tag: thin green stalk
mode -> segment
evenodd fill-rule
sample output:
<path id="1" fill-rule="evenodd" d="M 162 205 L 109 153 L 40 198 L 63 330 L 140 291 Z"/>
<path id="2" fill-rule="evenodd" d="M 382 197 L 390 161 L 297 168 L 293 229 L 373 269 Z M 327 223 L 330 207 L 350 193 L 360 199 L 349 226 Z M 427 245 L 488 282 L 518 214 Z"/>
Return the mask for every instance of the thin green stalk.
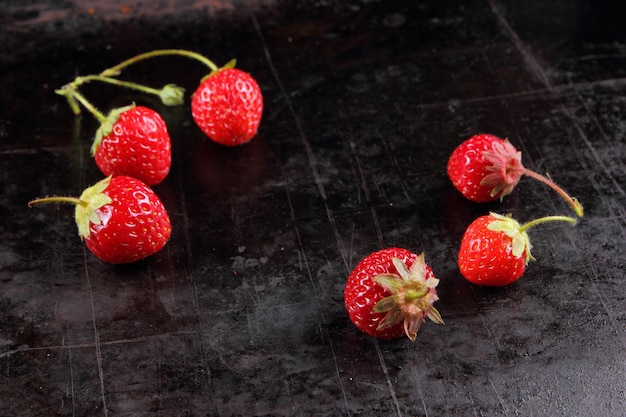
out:
<path id="1" fill-rule="evenodd" d="M 30 207 L 37 204 L 48 203 L 67 203 L 77 205 L 86 206 L 87 204 L 86 202 L 75 197 L 44 197 L 46 198 L 41 198 L 28 202 L 28 206 Z"/>
<path id="2" fill-rule="evenodd" d="M 81 112 L 80 107 L 76 100 L 72 94 L 65 94 L 65 91 L 63 94 L 66 98 L 69 105 L 72 111 L 75 115 L 79 115 Z"/>
<path id="3" fill-rule="evenodd" d="M 522 233 L 530 228 L 535 226 L 541 224 L 553 221 L 565 221 L 574 224 L 578 223 L 576 219 L 568 216 L 547 216 L 532 220 L 520 226 L 519 232 Z"/>
<path id="4" fill-rule="evenodd" d="M 155 95 L 159 97 L 161 90 L 150 87 L 143 85 L 131 82 L 119 80 L 115 78 L 108 77 L 99 75 L 90 75 L 88 76 L 80 76 L 76 78 L 72 85 L 78 86 L 86 82 L 95 81 L 111 84 L 125 88 L 137 90 L 145 93 Z"/>
<path id="5" fill-rule="evenodd" d="M 219 69 L 215 63 L 202 55 L 195 52 L 181 49 L 163 49 L 161 50 L 156 50 L 140 54 L 103 71 L 100 75 L 106 77 L 116 76 L 120 74 L 123 69 L 138 62 L 149 58 L 173 55 L 183 56 L 189 58 L 197 60 L 209 67 L 212 71 L 216 71 Z"/>
<path id="6" fill-rule="evenodd" d="M 565 199 L 579 217 L 583 217 L 584 213 L 584 209 L 582 205 L 579 200 L 568 195 L 563 189 L 553 182 L 547 178 L 531 170 L 523 168 L 521 171 L 523 174 L 529 176 L 542 182 L 552 188 L 560 195 Z"/>
<path id="7" fill-rule="evenodd" d="M 72 88 L 64 88 L 65 92 L 65 95 L 70 95 L 86 108 L 98 121 L 103 122 L 107 120 L 106 116 L 97 109 L 80 93 L 76 90 Z"/>

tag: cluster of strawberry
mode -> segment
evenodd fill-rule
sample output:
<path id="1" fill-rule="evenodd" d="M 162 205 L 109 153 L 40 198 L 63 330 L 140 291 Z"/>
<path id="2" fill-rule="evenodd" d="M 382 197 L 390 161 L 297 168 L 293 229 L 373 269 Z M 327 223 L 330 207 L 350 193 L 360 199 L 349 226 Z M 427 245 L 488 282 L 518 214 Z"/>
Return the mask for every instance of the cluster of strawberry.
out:
<path id="1" fill-rule="evenodd" d="M 101 123 L 92 146 L 92 156 L 106 178 L 84 190 L 80 197 L 47 197 L 31 201 L 28 206 L 48 202 L 67 202 L 75 205 L 75 220 L 81 237 L 94 256 L 111 263 L 129 263 L 143 259 L 162 249 L 171 235 L 171 221 L 163 204 L 151 188 L 165 179 L 171 167 L 171 141 L 164 121 L 156 111 L 136 104 L 111 110 L 106 116 L 96 109 L 78 90 L 83 83 L 96 81 L 133 89 L 158 96 L 165 105 L 183 104 L 184 89 L 173 84 L 157 89 L 118 79 L 124 68 L 147 58 L 174 55 L 195 59 L 207 65 L 212 71 L 201 80 L 191 99 L 191 113 L 196 124 L 211 140 L 229 147 L 247 143 L 256 135 L 263 111 L 263 99 L 259 86 L 249 74 L 234 68 L 234 60 L 220 68 L 203 56 L 191 51 L 173 49 L 153 51 L 138 55 L 96 75 L 80 76 L 56 92 L 66 97 L 75 114 L 80 114 L 80 104 L 90 111 Z M 433 305 L 438 299 L 436 288 L 439 282 L 422 254 L 417 255 L 405 249 L 392 247 L 370 254 L 359 263 L 348 277 L 344 292 L 344 300 L 350 319 L 363 332 L 378 338 L 391 339 L 405 335 L 414 340 L 420 327 L 426 318 L 443 325 L 442 316 Z M 489 286 L 508 285 L 522 276 L 529 261 L 533 259 L 527 229 L 552 220 L 576 223 L 576 219 L 566 216 L 547 216 L 521 224 L 510 216 L 490 213 L 471 222 L 463 236 L 458 255 L 458 265 L 462 275 L 471 283 Z M 472 136 L 456 148 L 448 160 L 447 173 L 454 186 L 468 199 L 475 202 L 491 202 L 509 195 L 524 175 L 534 178 L 551 187 L 568 202 L 579 217 L 583 215 L 582 205 L 549 179 L 525 168 L 521 161 L 521 154 L 510 142 L 488 134 Z"/>
<path id="2" fill-rule="evenodd" d="M 75 219 L 80 237 L 95 256 L 104 261 L 116 264 L 129 263 L 141 260 L 161 250 L 170 238 L 172 228 L 169 216 L 163 204 L 151 187 L 163 181 L 169 173 L 171 165 L 171 141 L 165 122 L 157 112 L 149 108 L 133 104 L 111 110 L 106 116 L 93 106 L 78 89 L 82 84 L 94 81 L 131 89 L 158 96 L 165 105 L 179 105 L 184 103 L 184 89 L 171 83 L 159 90 L 117 78 L 124 68 L 148 58 L 177 55 L 197 60 L 208 66 L 211 71 L 200 82 L 191 99 L 191 112 L 196 125 L 212 140 L 225 146 L 235 146 L 248 142 L 256 135 L 263 111 L 263 98 L 259 86 L 249 74 L 235 68 L 234 60 L 220 68 L 202 55 L 187 50 L 169 49 L 152 51 L 138 55 L 96 75 L 80 76 L 56 91 L 65 98 L 76 115 L 80 114 L 82 104 L 101 124 L 96 132 L 91 151 L 97 166 L 106 178 L 85 189 L 79 197 L 48 197 L 32 200 L 28 206 L 49 202 L 67 202 L 75 205 Z"/>
<path id="3" fill-rule="evenodd" d="M 369 335 L 383 339 L 394 339 L 405 335 L 414 341 L 422 322 L 427 318 L 438 324 L 444 324 L 441 315 L 433 305 L 438 299 L 436 288 L 439 282 L 429 265 L 425 263 L 423 253 L 419 256 L 405 249 L 392 247 L 372 253 L 360 261 L 348 277 L 344 291 L 344 302 L 350 318 L 357 328 Z M 467 228 L 462 238 L 458 255 L 458 267 L 463 277 L 473 284 L 489 286 L 502 286 L 510 284 L 522 276 L 529 261 L 534 259 L 531 254 L 531 246 L 527 231 L 531 227 L 551 221 L 562 221 L 575 224 L 577 219 L 566 216 L 546 216 L 521 224 L 511 217 L 493 213 L 476 218 Z M 524 175 L 534 178 L 549 186 L 565 199 L 579 217 L 583 217 L 583 207 L 577 199 L 571 197 L 551 180 L 524 167 L 521 160 L 521 153 L 510 142 L 488 134 L 479 134 L 467 139 L 454 150 L 448 160 L 447 173 L 454 186 L 468 199 L 475 202 L 491 202 L 509 195 Z"/>

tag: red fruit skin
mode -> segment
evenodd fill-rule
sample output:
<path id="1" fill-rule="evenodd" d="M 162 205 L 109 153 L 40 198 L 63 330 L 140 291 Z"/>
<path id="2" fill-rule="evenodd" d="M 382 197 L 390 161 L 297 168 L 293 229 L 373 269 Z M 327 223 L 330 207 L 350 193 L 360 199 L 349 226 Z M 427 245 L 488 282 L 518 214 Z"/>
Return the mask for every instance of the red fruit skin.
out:
<path id="1" fill-rule="evenodd" d="M 102 172 L 107 176 L 111 175 L 115 176 L 124 175 L 136 178 L 148 185 L 155 185 L 159 183 L 168 175 L 171 165 L 171 140 L 165 123 L 159 114 L 154 110 L 140 106 L 135 106 L 123 112 L 113 126 L 111 133 L 105 136 L 97 147 L 94 154 L 95 162 Z"/>
<path id="2" fill-rule="evenodd" d="M 509 177 L 509 183 L 502 192 L 491 195 L 494 185 L 481 184 L 485 178 L 494 172 L 488 168 L 494 165 L 482 153 L 494 150 L 494 142 L 504 145 L 505 140 L 489 134 L 475 135 L 463 142 L 452 152 L 447 164 L 447 173 L 454 186 L 468 199 L 475 202 L 491 202 L 503 197 L 513 189 L 519 180 L 521 173 L 512 172 L 508 165 L 512 165 L 514 171 L 521 167 L 521 161 L 510 159 L 502 162 L 506 167 Z"/>
<path id="3" fill-rule="evenodd" d="M 219 71 L 203 80 L 192 96 L 191 107 L 193 119 L 200 129 L 212 140 L 223 145 L 232 146 L 240 145 L 249 142 L 256 134 L 261 120 L 263 109 L 263 100 L 262 93 L 256 81 L 249 74 L 234 68 L 227 68 Z"/>
<path id="4" fill-rule="evenodd" d="M 372 253 L 359 262 L 348 277 L 344 291 L 344 303 L 350 319 L 357 328 L 368 335 L 385 340 L 389 340 L 399 338 L 405 335 L 402 321 L 392 326 L 380 330 L 376 330 L 381 320 L 385 317 L 385 313 L 376 313 L 372 311 L 377 302 L 386 297 L 391 296 L 390 292 L 380 285 L 373 281 L 374 277 L 384 273 L 390 273 L 397 274 L 398 272 L 392 262 L 393 257 L 401 259 L 409 269 L 418 256 L 407 249 L 391 247 Z M 435 277 L 430 267 L 426 264 L 426 277 Z"/>
<path id="5" fill-rule="evenodd" d="M 87 247 L 95 256 L 104 261 L 115 264 L 124 264 L 141 260 L 161 250 L 168 240 L 171 234 L 171 223 L 166 210 L 159 198 L 148 186 L 136 179 L 125 176 L 112 177 L 109 185 L 103 192 L 112 199 L 112 204 L 107 204 L 96 210 L 97 214 L 101 221 L 100 226 L 90 222 L 90 236 L 84 238 Z"/>
<path id="6" fill-rule="evenodd" d="M 515 281 L 522 276 L 525 270 L 527 253 L 525 252 L 519 257 L 515 257 L 512 253 L 512 239 L 503 232 L 499 231 L 492 231 L 486 228 L 490 223 L 497 220 L 493 216 L 486 215 L 477 218 L 467 228 L 462 238 L 458 258 L 458 266 L 463 276 L 472 283 L 485 286 L 505 286 Z"/>

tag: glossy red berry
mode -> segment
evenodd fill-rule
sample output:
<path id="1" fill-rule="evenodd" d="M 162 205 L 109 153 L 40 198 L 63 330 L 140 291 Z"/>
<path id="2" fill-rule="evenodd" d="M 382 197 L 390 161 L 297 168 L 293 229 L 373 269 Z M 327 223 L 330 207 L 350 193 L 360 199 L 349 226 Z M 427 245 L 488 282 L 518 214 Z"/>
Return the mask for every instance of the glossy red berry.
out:
<path id="1" fill-rule="evenodd" d="M 207 136 L 214 141 L 227 146 L 236 146 L 250 141 L 256 134 L 261 120 L 263 109 L 263 98 L 260 88 L 254 78 L 249 74 L 235 68 L 226 68 L 209 75 L 201 83 L 192 96 L 191 108 L 194 121 Z"/>
<path id="2" fill-rule="evenodd" d="M 458 266 L 463 276 L 472 283 L 489 286 L 502 286 L 510 284 L 523 275 L 528 261 L 532 258 L 530 250 L 531 246 L 527 232 L 520 232 L 520 224 L 512 218 L 492 213 L 475 219 L 468 227 L 462 238 L 458 258 Z"/>
<path id="3" fill-rule="evenodd" d="M 444 323 L 433 303 L 438 300 L 436 289 L 439 281 L 425 262 L 423 254 L 417 255 L 405 249 L 399 248 L 387 248 L 369 255 L 359 262 L 349 276 L 344 289 L 344 303 L 350 319 L 358 329 L 371 336 L 382 339 L 392 339 L 406 336 L 414 341 L 421 325 L 426 317 L 439 324 Z"/>
<path id="4" fill-rule="evenodd" d="M 479 202 L 487 202 L 496 200 L 510 194 L 521 178 L 523 166 L 521 160 L 521 153 L 514 148 L 509 142 L 488 134 L 481 134 L 473 136 L 459 145 L 450 156 L 447 166 L 447 173 L 453 184 L 465 197 L 472 201 Z"/>
<path id="5" fill-rule="evenodd" d="M 168 175 L 171 165 L 171 140 L 165 123 L 157 111 L 141 106 L 130 106 L 113 110 L 98 130 L 92 148 L 92 153 L 97 165 L 104 174 L 113 176 L 124 175 L 136 178 L 148 185 L 155 185 L 159 183 Z"/>

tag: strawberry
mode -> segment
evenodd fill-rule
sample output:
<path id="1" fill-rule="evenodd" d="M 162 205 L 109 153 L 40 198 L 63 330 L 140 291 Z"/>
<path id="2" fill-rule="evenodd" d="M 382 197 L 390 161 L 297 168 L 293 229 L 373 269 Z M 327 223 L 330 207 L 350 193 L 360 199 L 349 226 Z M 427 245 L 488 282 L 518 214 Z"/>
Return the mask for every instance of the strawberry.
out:
<path id="1" fill-rule="evenodd" d="M 136 178 L 148 185 L 155 185 L 161 182 L 169 173 L 171 164 L 171 143 L 165 122 L 158 113 L 151 109 L 135 105 L 116 109 L 110 112 L 97 131 L 91 150 L 97 165 L 105 175 L 124 175 Z"/>
<path id="2" fill-rule="evenodd" d="M 235 146 L 248 142 L 256 135 L 261 119 L 263 108 L 263 100 L 261 91 L 254 78 L 247 73 L 231 67 L 226 67 L 213 72 L 204 78 L 192 96 L 191 107 L 193 119 L 198 126 L 209 138 L 218 143 L 229 146 Z"/>
<path id="3" fill-rule="evenodd" d="M 444 324 L 441 316 L 433 304 L 438 298 L 436 290 L 439 281 L 425 262 L 423 253 L 419 256 L 405 249 L 399 248 L 387 248 L 371 254 L 361 260 L 348 277 L 344 292 L 344 302 L 351 321 L 362 331 L 371 336 L 382 339 L 394 339 L 405 335 L 414 341 L 421 325 L 426 317 L 439 324 Z"/>
<path id="4" fill-rule="evenodd" d="M 494 213 L 490 213 L 474 220 L 467 228 L 463 235 L 458 256 L 458 266 L 463 276 L 471 283 L 488 286 L 505 286 L 517 280 L 522 276 L 529 261 L 535 259 L 531 254 L 531 245 L 527 231 L 530 227 L 550 221 L 564 221 L 576 224 L 576 220 L 570 217 L 560 216 L 550 216 L 536 219 L 522 225 L 510 216 L 505 216 Z"/>
<path id="5" fill-rule="evenodd" d="M 71 197 L 48 197 L 30 201 L 28 206 L 49 202 L 63 202 L 75 204 L 75 219 L 80 237 L 85 241 L 87 247 L 95 256 L 104 261 L 115 264 L 131 263 L 145 258 L 159 251 L 167 242 L 171 233 L 170 219 L 161 201 L 150 188 L 139 180 L 127 176 L 107 177 L 107 178 L 84 190 L 79 198 Z"/>
<path id="6" fill-rule="evenodd" d="M 508 141 L 489 134 L 480 134 L 471 137 L 455 148 L 449 158 L 447 165 L 447 173 L 454 186 L 468 199 L 475 202 L 488 202 L 500 199 L 511 193 L 523 175 L 527 175 L 540 181 L 551 187 L 565 199 L 572 207 L 578 216 L 583 217 L 583 207 L 575 198 L 571 198 L 568 194 L 549 179 L 528 169 L 523 166 L 521 153 Z"/>

